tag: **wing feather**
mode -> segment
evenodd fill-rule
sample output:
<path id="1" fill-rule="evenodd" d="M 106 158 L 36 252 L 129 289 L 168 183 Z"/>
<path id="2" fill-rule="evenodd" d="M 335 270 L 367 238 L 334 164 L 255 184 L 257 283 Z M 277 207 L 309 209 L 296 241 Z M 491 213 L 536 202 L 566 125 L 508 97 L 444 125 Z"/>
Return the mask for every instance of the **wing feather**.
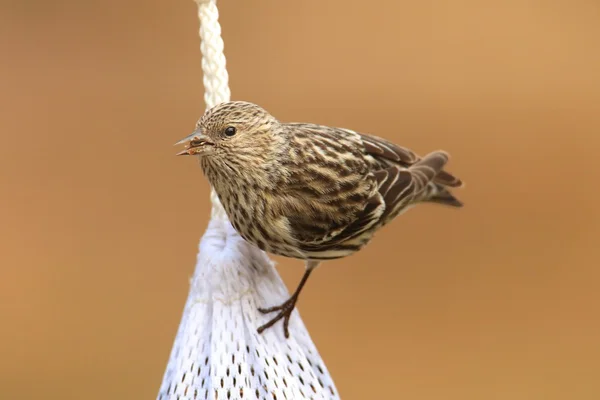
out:
<path id="1" fill-rule="evenodd" d="M 422 159 L 412 151 L 404 147 L 399 146 L 384 139 L 376 136 L 359 133 L 363 142 L 366 152 L 376 158 L 391 161 L 405 167 L 409 167 Z M 436 176 L 434 182 L 441 185 L 451 187 L 458 187 L 462 186 L 461 180 L 446 171 L 441 170 Z"/>
<path id="2" fill-rule="evenodd" d="M 428 194 L 427 189 L 448 161 L 448 155 L 440 150 L 429 154 L 408 168 L 402 167 L 397 165 L 375 172 L 374 176 L 376 177 L 379 187 L 379 191 L 385 202 L 385 210 L 381 217 L 383 224 L 390 220 L 409 205 L 421 199 Z"/>

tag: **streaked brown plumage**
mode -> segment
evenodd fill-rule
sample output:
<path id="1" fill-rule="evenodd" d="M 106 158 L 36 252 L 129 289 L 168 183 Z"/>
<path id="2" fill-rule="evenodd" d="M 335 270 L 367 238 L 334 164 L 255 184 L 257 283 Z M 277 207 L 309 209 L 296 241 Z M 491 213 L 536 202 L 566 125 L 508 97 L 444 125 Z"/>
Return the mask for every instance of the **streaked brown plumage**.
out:
<path id="1" fill-rule="evenodd" d="M 248 102 L 234 101 L 220 104 L 206 112 L 198 122 L 195 132 L 177 143 L 189 143 L 181 155 L 199 155 L 201 167 L 217 194 L 233 226 L 245 240 L 270 253 L 306 260 L 307 270 L 298 288 L 289 300 L 282 305 L 260 310 L 264 313 L 278 311 L 278 315 L 260 328 L 259 333 L 283 318 L 285 336 L 289 336 L 288 323 L 299 294 L 311 271 L 323 260 L 345 257 L 359 250 L 371 240 L 375 232 L 411 206 L 421 202 L 432 202 L 458 207 L 463 205 L 447 189 L 462 186 L 461 181 L 443 169 L 449 157 L 444 151 L 435 151 L 422 158 L 409 150 L 377 137 L 344 129 L 304 123 L 281 123 L 259 106 Z"/>

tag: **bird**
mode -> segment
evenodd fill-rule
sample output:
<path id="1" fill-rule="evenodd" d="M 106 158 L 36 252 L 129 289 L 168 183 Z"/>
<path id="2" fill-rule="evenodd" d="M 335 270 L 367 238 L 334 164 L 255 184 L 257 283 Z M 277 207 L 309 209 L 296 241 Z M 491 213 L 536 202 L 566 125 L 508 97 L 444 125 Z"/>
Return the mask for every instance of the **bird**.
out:
<path id="1" fill-rule="evenodd" d="M 312 271 L 324 261 L 342 258 L 354 254 L 370 242 L 376 232 L 406 210 L 420 203 L 434 203 L 460 208 L 464 205 L 449 189 L 462 187 L 462 181 L 444 169 L 449 159 L 448 153 L 441 150 L 431 152 L 422 157 L 411 150 L 374 135 L 311 123 L 282 123 L 257 104 L 245 101 L 227 101 L 208 109 L 197 122 L 193 132 L 175 144 L 187 144 L 177 155 L 198 157 L 203 173 L 216 193 L 232 225 L 241 237 L 267 253 L 303 260 L 306 270 L 294 293 L 283 304 L 257 309 L 264 314 L 278 313 L 256 331 L 260 334 L 282 319 L 285 338 L 289 338 L 289 321 L 300 294 Z"/>

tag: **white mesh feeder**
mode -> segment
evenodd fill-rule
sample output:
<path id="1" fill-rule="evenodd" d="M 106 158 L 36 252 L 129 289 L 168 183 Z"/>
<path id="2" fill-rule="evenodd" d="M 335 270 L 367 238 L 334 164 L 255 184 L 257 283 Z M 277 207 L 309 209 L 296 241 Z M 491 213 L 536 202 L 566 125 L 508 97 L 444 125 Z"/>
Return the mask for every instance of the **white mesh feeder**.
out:
<path id="1" fill-rule="evenodd" d="M 289 295 L 285 285 L 277 273 L 272 262 L 265 253 L 242 239 L 230 224 L 213 190 L 211 197 L 213 206 L 211 220 L 200 242 L 195 271 L 191 283 L 190 291 L 158 396 L 159 400 L 209 399 L 213 400 L 258 399 L 282 400 L 303 399 L 339 399 L 335 386 L 297 311 L 293 312 L 289 324 L 290 338 L 285 338 L 281 323 L 259 334 L 257 328 L 270 320 L 271 316 L 259 312 L 257 308 L 279 304 L 288 299 Z M 216 0 L 196 0 L 198 7 L 206 107 L 210 108 L 221 102 L 229 101 L 230 93 Z"/>

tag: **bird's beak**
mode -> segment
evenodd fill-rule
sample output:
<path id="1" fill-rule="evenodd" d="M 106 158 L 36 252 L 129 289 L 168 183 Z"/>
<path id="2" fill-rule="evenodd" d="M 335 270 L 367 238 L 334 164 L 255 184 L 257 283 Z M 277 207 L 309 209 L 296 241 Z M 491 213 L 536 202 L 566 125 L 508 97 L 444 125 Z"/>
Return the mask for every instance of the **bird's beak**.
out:
<path id="1" fill-rule="evenodd" d="M 176 154 L 177 156 L 184 155 L 194 155 L 200 153 L 205 146 L 214 144 L 206 135 L 204 135 L 200 129 L 196 129 L 193 133 L 174 144 L 177 145 L 188 143 L 187 144 L 186 148 L 182 151 Z"/>

